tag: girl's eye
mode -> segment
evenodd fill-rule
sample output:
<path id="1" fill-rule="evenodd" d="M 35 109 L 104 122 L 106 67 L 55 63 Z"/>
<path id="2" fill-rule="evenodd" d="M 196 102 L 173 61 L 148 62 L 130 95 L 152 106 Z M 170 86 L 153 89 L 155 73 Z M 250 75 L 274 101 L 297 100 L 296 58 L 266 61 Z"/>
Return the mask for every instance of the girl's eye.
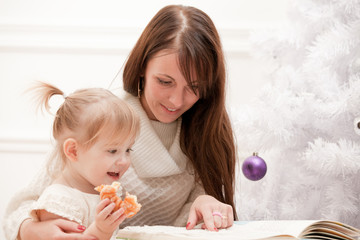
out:
<path id="1" fill-rule="evenodd" d="M 107 151 L 110 152 L 108 153 L 114 154 L 118 151 L 116 149 L 112 149 Z"/>
<path id="2" fill-rule="evenodd" d="M 134 151 L 130 148 L 129 147 L 126 151 L 127 153 L 131 153 L 129 152 Z"/>

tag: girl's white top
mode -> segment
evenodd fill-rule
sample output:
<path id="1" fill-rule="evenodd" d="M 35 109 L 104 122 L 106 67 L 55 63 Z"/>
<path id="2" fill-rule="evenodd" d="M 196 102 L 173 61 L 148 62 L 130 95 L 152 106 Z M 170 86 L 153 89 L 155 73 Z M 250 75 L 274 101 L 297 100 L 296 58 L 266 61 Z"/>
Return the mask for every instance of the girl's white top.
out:
<path id="1" fill-rule="evenodd" d="M 120 228 L 132 225 L 162 225 L 185 226 L 187 219 L 190 207 L 196 197 L 204 193 L 203 187 L 196 183 L 193 169 L 188 159 L 182 152 L 180 146 L 180 141 L 181 119 L 169 124 L 152 121 L 148 118 L 140 103 L 139 99 L 128 94 L 124 98 L 136 111 L 139 115 L 141 120 L 141 127 L 140 134 L 132 148 L 131 159 L 132 163 L 129 169 L 120 180 L 124 189 L 130 193 L 137 196 L 138 200 L 142 207 L 139 213 L 132 218 L 125 220 L 120 226 Z M 51 184 L 52 180 L 47 174 L 45 167 L 43 167 L 30 184 L 15 195 L 11 200 L 8 206 L 4 217 L 3 226 L 5 234 L 7 239 L 17 239 L 18 231 L 21 224 L 25 219 L 30 217 L 29 212 L 35 202 L 39 197 L 47 186 Z"/>

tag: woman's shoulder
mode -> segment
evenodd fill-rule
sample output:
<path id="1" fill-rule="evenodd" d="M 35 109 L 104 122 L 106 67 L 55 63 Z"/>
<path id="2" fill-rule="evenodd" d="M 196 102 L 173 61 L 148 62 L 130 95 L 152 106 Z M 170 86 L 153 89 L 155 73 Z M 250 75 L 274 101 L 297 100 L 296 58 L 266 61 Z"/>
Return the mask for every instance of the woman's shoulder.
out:
<path id="1" fill-rule="evenodd" d="M 139 98 L 135 96 L 131 95 L 131 94 L 124 91 L 125 92 L 123 92 L 117 95 L 126 102 L 130 104 L 131 105 L 135 105 L 140 104 Z"/>
<path id="2" fill-rule="evenodd" d="M 133 98 L 137 98 L 134 96 L 122 89 L 118 89 L 120 90 L 116 90 L 116 92 L 113 92 L 115 95 L 122 99 L 126 101 L 127 100 Z"/>

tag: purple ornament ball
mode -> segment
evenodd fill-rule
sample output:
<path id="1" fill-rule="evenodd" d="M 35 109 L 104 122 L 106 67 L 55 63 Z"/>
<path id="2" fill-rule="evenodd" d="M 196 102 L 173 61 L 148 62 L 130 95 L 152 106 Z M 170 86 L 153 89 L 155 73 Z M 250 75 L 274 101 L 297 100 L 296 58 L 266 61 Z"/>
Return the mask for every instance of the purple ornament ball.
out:
<path id="1" fill-rule="evenodd" d="M 255 153 L 254 152 L 253 156 L 248 157 L 243 163 L 242 168 L 243 173 L 247 179 L 254 181 L 257 181 L 263 178 L 265 175 L 267 171 L 267 166 L 264 160 Z"/>

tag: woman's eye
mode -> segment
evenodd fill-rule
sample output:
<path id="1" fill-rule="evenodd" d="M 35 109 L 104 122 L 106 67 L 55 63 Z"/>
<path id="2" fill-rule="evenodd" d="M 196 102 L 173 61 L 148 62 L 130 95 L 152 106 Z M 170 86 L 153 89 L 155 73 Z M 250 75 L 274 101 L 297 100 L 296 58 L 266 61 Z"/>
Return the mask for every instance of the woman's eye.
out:
<path id="1" fill-rule="evenodd" d="M 131 153 L 129 152 L 134 151 L 130 148 L 129 147 L 126 151 L 127 153 Z"/>
<path id="2" fill-rule="evenodd" d="M 116 149 L 112 149 L 107 151 L 110 152 L 108 153 L 114 154 L 118 151 Z"/>
<path id="3" fill-rule="evenodd" d="M 191 93 L 196 95 L 197 97 L 199 93 L 198 86 L 196 85 L 194 86 L 188 86 L 187 90 Z"/>
<path id="4" fill-rule="evenodd" d="M 192 87 L 191 85 L 191 89 L 197 94 L 199 90 L 199 87 L 197 85 L 193 85 Z"/>
<path id="5" fill-rule="evenodd" d="M 167 85 L 171 84 L 171 81 L 161 80 L 163 79 L 158 78 L 159 83 L 163 85 Z"/>

